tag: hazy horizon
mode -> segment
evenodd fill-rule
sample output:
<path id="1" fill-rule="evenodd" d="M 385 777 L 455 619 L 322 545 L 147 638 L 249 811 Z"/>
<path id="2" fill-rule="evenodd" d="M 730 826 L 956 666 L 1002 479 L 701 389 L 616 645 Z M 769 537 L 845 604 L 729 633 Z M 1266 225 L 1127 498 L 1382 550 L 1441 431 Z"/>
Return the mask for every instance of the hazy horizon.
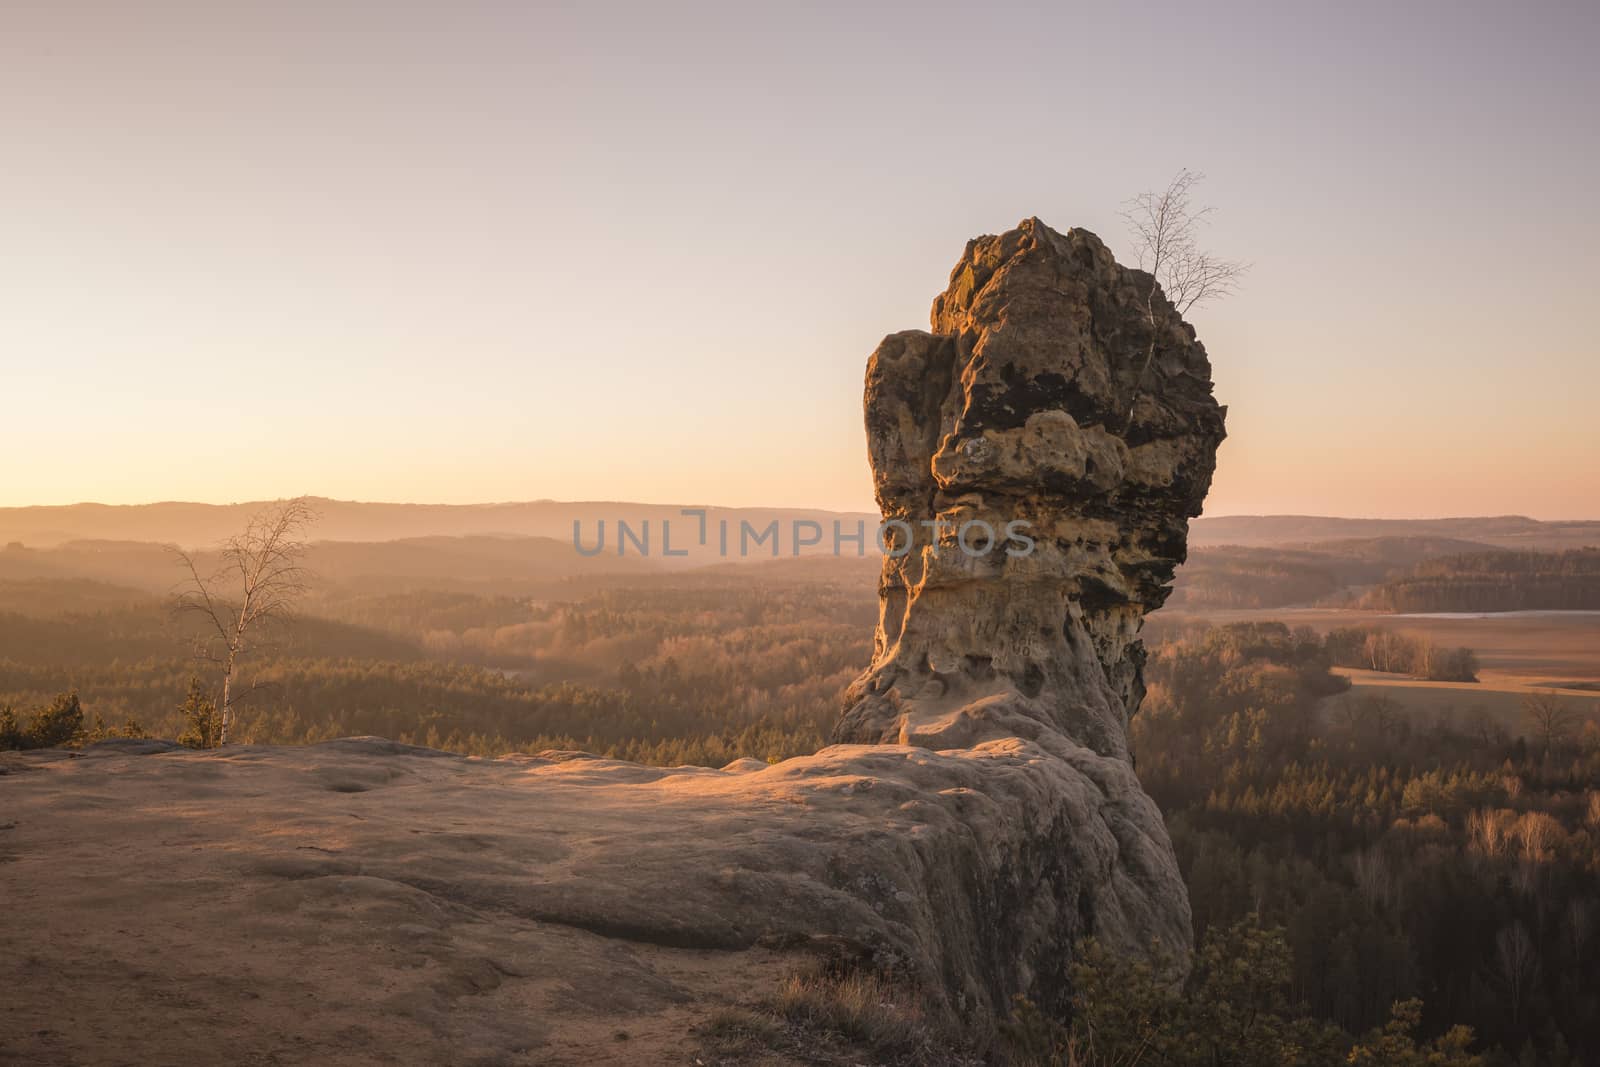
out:
<path id="1" fill-rule="evenodd" d="M 876 7 L 752 10 L 740 5 L 491 5 L 231 9 L 170 1 L 133 8 L 93 2 L 14 8 L 0 16 L 0 127 L 12 149 L 0 190 L 14 208 L 0 222 L 0 348 L 13 401 L 0 425 L 2 505 L 324 496 L 347 499 L 768 501 L 777 496 L 828 510 L 872 510 L 861 418 L 862 364 L 883 334 L 927 325 L 927 309 L 967 240 L 1031 217 L 1096 231 L 1127 261 L 1121 204 L 1185 167 L 1204 172 L 1213 249 L 1255 265 L 1237 296 L 1192 314 L 1230 418 L 1208 512 L 1396 517 L 1593 514 L 1600 497 L 1600 366 L 1587 310 L 1600 212 L 1587 188 L 1600 156 L 1595 8 L 1351 4 L 1318 12 L 1244 3 L 1193 9 Z"/>
<path id="2" fill-rule="evenodd" d="M 877 507 L 838 508 L 802 503 L 755 502 L 746 504 L 731 504 L 700 500 L 649 500 L 593 497 L 577 498 L 532 497 L 521 499 L 457 501 L 339 498 L 315 493 L 293 495 L 334 504 L 432 508 L 436 507 L 483 508 L 546 504 L 571 505 L 584 504 L 638 506 L 652 508 L 701 508 L 732 511 L 822 512 L 878 514 Z M 1543 517 L 1514 512 L 1391 515 L 1277 511 L 1220 513 L 1207 508 L 1199 519 L 1274 519 L 1295 518 L 1373 521 L 1421 522 L 1469 519 L 1527 519 L 1547 523 L 1579 523 L 1600 522 L 1600 515 L 1563 515 Z M 289 497 L 248 497 L 230 500 L 158 499 L 118 502 L 98 500 L 78 500 L 53 503 L 0 504 L 0 510 L 88 507 L 129 508 L 164 506 L 234 507 L 267 503 Z"/>

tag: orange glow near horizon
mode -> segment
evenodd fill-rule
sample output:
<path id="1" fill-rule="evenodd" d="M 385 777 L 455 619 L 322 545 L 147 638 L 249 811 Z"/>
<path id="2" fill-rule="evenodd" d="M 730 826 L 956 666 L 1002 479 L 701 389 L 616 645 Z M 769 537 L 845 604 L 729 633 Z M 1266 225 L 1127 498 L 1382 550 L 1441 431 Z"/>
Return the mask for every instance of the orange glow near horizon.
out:
<path id="1" fill-rule="evenodd" d="M 7 14 L 0 42 L 0 117 L 11 151 L 0 184 L 10 209 L 0 221 L 0 348 L 5 388 L 0 506 L 183 499 L 218 502 L 296 495 L 450 503 L 549 498 L 873 509 L 860 414 L 862 364 L 884 333 L 920 326 L 966 240 L 1037 214 L 1056 228 L 1090 227 L 1126 257 L 1120 202 L 1186 166 L 1203 171 L 1217 252 L 1254 263 L 1240 294 L 1192 316 L 1211 354 L 1230 429 L 1206 513 L 1600 518 L 1600 354 L 1590 320 L 1600 211 L 1589 190 L 1600 148 L 1590 109 L 1600 78 L 1585 51 L 1595 12 L 1392 12 L 1380 38 L 1360 8 L 1281 12 L 1242 5 L 1170 14 L 1155 32 L 1138 12 L 1053 10 L 1023 37 L 1006 19 L 910 20 L 889 10 L 858 13 L 846 34 L 821 11 L 711 12 L 696 27 L 647 5 L 622 22 L 585 10 L 392 8 L 380 23 L 295 4 L 244 11 L 175 2 L 185 34 L 119 7 L 89 19 L 49 4 Z M 949 71 L 960 55 L 1008 56 L 1009 107 L 998 107 Z M 1105 41 L 1059 63 L 1060 40 Z M 1152 125 L 1129 116 L 1165 115 L 1181 97 L 1183 120 Z M 1133 41 L 1152 76 L 1126 78 Z M 948 158 L 931 148 L 981 130 Z"/>

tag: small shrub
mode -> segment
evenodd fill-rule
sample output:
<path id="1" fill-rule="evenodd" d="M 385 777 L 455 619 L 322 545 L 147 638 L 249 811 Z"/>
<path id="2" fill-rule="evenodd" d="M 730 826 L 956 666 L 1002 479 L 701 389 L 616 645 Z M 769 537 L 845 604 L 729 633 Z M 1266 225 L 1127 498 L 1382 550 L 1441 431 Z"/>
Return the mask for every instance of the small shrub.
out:
<path id="1" fill-rule="evenodd" d="M 85 739 L 90 742 L 121 738 L 141 739 L 153 736 L 135 719 L 129 716 L 120 727 L 107 726 L 102 718 L 97 714 L 94 727 L 87 732 Z"/>
<path id="2" fill-rule="evenodd" d="M 184 729 L 177 739 L 180 744 L 193 749 L 209 749 L 218 747 L 221 742 L 221 716 L 211 698 L 207 696 L 198 678 L 191 678 L 186 699 L 179 709 L 185 725 Z"/>
<path id="3" fill-rule="evenodd" d="M 1011 1017 L 1000 1024 L 1000 1036 L 1007 1055 L 1008 1067 L 1078 1067 L 1080 1062 L 1076 1052 L 1076 1041 L 1069 1028 L 1043 1011 L 1027 997 L 1019 994 L 1015 997 Z"/>
<path id="4" fill-rule="evenodd" d="M 0 708 L 0 751 L 20 749 L 23 745 L 23 730 L 12 707 L 8 705 Z"/>
<path id="5" fill-rule="evenodd" d="M 78 694 L 73 691 L 58 696 L 47 706 L 34 714 L 26 728 L 20 731 L 20 743 L 14 747 L 33 749 L 65 746 L 82 740 L 84 736 L 84 718 Z M 12 732 L 16 732 L 14 718 L 12 718 Z"/>

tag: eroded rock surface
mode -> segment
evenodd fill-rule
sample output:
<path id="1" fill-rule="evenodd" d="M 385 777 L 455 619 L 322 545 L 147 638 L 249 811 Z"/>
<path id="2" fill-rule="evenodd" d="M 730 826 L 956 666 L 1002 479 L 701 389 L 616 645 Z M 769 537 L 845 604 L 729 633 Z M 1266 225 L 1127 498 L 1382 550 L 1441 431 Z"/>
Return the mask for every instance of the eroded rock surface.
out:
<path id="1" fill-rule="evenodd" d="M 980 962 L 992 989 L 1019 992 L 1056 1007 L 1066 992 L 1061 966 L 1077 939 L 1089 935 L 1130 954 L 1159 942 L 1182 958 L 1190 948 L 1189 905 L 1162 819 L 1131 771 L 1126 729 L 1143 696 L 1140 629 L 1144 615 L 1162 604 L 1186 551 L 1187 520 L 1200 513 L 1224 430 L 1224 411 L 1214 399 L 1206 350 L 1145 274 L 1120 266 L 1096 236 L 1080 229 L 1061 234 L 1030 218 L 1013 231 L 972 241 L 932 309 L 931 330 L 892 334 L 873 353 L 866 374 L 866 424 L 877 499 L 895 540 L 883 567 L 873 663 L 852 688 L 836 740 L 977 753 L 1001 743 L 1034 760 L 1037 792 L 1024 817 L 1028 835 L 1018 841 L 992 825 L 1006 840 L 990 869 L 1019 889 L 1003 913 L 985 917 L 1006 947 Z"/>
<path id="2" fill-rule="evenodd" d="M 1143 273 L 1121 267 L 1095 235 L 1079 229 L 1060 234 L 1031 218 L 1013 231 L 972 241 L 932 310 L 932 332 L 910 331 L 887 336 L 868 362 L 865 419 L 877 500 L 898 541 L 881 575 L 881 617 L 872 667 L 856 684 L 837 739 L 958 749 L 992 737 L 1022 736 L 1047 744 L 1060 736 L 1108 757 L 1126 757 L 1126 724 L 1142 697 L 1138 633 L 1144 614 L 1163 604 L 1176 566 L 1185 558 L 1188 519 L 1200 513 L 1224 430 L 1204 349 Z M 1004 537 L 1007 528 L 1022 530 L 1033 545 Z"/>
<path id="3" fill-rule="evenodd" d="M 480 761 L 365 738 L 298 748 L 235 747 L 204 754 L 139 743 L 0 757 L 0 978 L 13 1028 L 0 1034 L 0 1058 L 42 1063 L 686 1063 L 695 1060 L 694 1028 L 725 1007 L 760 1005 L 801 952 L 841 953 L 913 984 L 981 1044 L 1021 993 L 1049 1011 L 1064 1006 L 1073 942 L 1088 934 L 1125 953 L 1188 950 L 1189 909 L 1159 812 L 1141 789 L 1127 755 L 1126 724 L 1140 697 L 1139 620 L 1161 600 L 1207 486 L 1222 427 L 1203 350 L 1158 295 L 1154 331 L 1142 307 L 1148 279 L 1118 266 L 1094 235 L 1027 223 L 972 243 L 934 309 L 933 331 L 888 337 L 868 366 L 867 418 L 874 475 L 884 515 L 913 524 L 913 551 L 885 563 L 877 650 L 829 749 L 774 766 L 658 769 L 568 754 Z M 1036 547 L 1028 556 L 937 550 L 920 521 L 985 519 L 997 530 L 1026 519 Z"/>
<path id="4" fill-rule="evenodd" d="M 0 1061 L 48 1064 L 174 1063 L 693 1063 L 694 1029 L 728 1008 L 760 1008 L 791 970 L 816 954 L 859 962 L 929 994 L 980 1044 L 1018 991 L 1059 989 L 1071 954 L 1041 941 L 1041 931 L 1082 928 L 1097 907 L 1101 926 L 1174 936 L 1125 872 L 1158 843 L 1122 831 L 1138 821 L 1117 806 L 1142 800 L 1124 763 L 1058 758 L 1015 738 L 946 754 L 907 746 L 836 746 L 773 766 L 659 769 L 584 756 L 467 758 L 369 738 L 298 747 L 233 746 L 213 753 L 97 746 L 79 757 L 54 752 L 0 755 L 0 977 L 13 1027 L 0 1029 Z"/>

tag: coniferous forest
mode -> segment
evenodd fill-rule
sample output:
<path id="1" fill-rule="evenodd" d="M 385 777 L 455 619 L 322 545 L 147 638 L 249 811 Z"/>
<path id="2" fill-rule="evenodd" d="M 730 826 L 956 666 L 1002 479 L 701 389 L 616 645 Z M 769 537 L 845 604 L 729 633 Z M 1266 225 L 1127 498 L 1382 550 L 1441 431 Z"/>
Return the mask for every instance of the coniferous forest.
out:
<path id="1" fill-rule="evenodd" d="M 1364 607 L 1393 612 L 1492 612 L 1546 610 L 1600 610 L 1600 549 L 1588 548 L 1560 552 L 1502 551 L 1452 555 L 1424 561 L 1367 592 L 1360 602 Z"/>
<path id="2" fill-rule="evenodd" d="M 1461 709 L 1422 718 L 1383 698 L 1355 693 L 1333 667 L 1389 656 L 1388 670 L 1473 672 L 1471 649 L 1439 649 L 1382 628 L 1338 628 L 1325 635 L 1272 622 L 1169 628 L 1151 642 L 1147 697 L 1132 729 L 1139 775 L 1166 815 L 1192 903 L 1197 944 L 1254 960 L 1276 983 L 1254 991 L 1209 985 L 1203 996 L 1270 1000 L 1260 1017 L 1284 1022 L 1277 1049 L 1299 1042 L 1305 1061 L 1387 1031 L 1427 1045 L 1468 1024 L 1478 1062 L 1580 1064 L 1600 1055 L 1600 728 L 1578 715 L 1537 732 Z M 775 761 L 826 745 L 845 687 L 868 660 L 875 595 L 864 574 L 802 563 L 611 580 L 574 580 L 541 598 L 425 589 L 321 591 L 251 664 L 237 740 L 290 745 L 365 733 L 479 756 L 567 748 L 646 763 L 720 765 L 741 757 Z M 142 732 L 206 744 L 208 684 L 190 653 L 193 626 L 158 601 L 83 583 L 29 582 L 0 589 L 0 744 L 22 748 Z M 1162 1027 L 1194 1028 L 1158 988 L 1089 953 L 1080 978 L 1085 997 L 1151 997 L 1147 1020 L 1122 1037 L 1159 1044 Z M 1076 1026 L 1097 1019 L 1102 1050 L 1118 1039 L 1105 1002 L 1085 1001 Z M 1174 1044 L 1169 1062 L 1189 1062 Z"/>

